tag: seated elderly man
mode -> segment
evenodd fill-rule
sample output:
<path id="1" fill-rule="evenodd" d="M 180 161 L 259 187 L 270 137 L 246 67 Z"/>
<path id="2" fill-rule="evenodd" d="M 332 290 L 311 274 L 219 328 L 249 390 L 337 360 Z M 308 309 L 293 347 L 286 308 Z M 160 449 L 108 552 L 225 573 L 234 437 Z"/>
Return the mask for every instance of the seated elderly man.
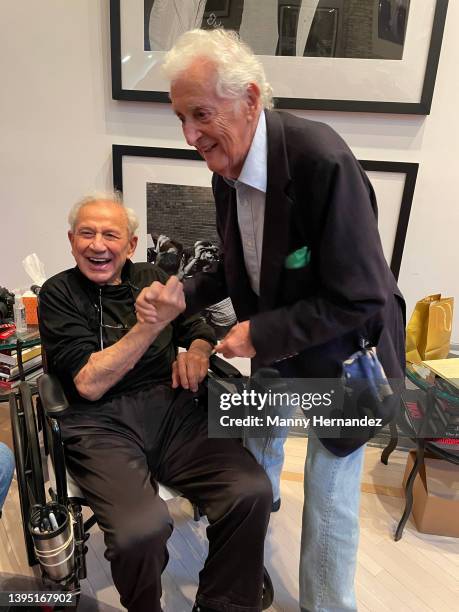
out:
<path id="1" fill-rule="evenodd" d="M 69 214 L 69 239 L 77 266 L 56 275 L 45 283 L 40 294 L 40 328 L 50 371 L 58 376 L 66 392 L 71 407 L 62 424 L 69 469 L 79 484 L 105 535 L 106 557 L 111 563 L 113 580 L 121 596 L 121 603 L 131 611 L 161 611 L 161 573 L 169 560 L 166 545 L 173 527 L 165 502 L 158 496 L 158 481 L 174 487 L 202 508 L 208 517 L 209 554 L 201 572 L 195 611 L 255 612 L 261 609 L 264 541 L 272 499 L 270 483 L 259 465 L 237 440 L 208 439 L 206 408 L 199 385 L 205 376 L 214 342 L 213 332 L 198 316 L 186 320 L 179 315 L 185 308 L 182 284 L 151 264 L 135 264 L 130 261 L 137 243 L 135 214 L 112 194 L 81 200 Z M 146 304 L 155 304 L 156 318 L 147 321 L 135 312 Z M 177 356 L 177 345 L 189 349 Z"/>

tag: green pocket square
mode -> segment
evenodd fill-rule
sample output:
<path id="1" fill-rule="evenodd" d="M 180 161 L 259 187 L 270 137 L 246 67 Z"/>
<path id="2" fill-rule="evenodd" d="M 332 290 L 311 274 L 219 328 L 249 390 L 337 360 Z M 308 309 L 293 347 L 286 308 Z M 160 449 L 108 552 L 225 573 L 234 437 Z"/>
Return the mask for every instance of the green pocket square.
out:
<path id="1" fill-rule="evenodd" d="M 304 267 L 309 263 L 311 254 L 309 248 L 305 246 L 287 255 L 285 262 L 285 267 L 288 269 L 298 269 Z"/>

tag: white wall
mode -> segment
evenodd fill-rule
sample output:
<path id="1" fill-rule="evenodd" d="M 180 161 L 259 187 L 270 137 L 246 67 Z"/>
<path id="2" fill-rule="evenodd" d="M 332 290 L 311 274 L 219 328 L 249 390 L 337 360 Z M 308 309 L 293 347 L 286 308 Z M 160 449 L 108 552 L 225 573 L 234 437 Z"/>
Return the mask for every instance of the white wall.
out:
<path id="1" fill-rule="evenodd" d="M 47 274 L 51 275 L 73 264 L 66 238 L 66 214 L 71 204 L 82 195 L 94 189 L 111 188 L 111 143 L 185 147 L 178 123 L 167 105 L 133 102 L 119 102 L 111 100 L 108 0 L 42 0 L 38 2 L 0 0 L 3 30 L 0 41 L 1 84 L 0 101 L 1 132 L 0 141 L 0 202 L 1 210 L 0 257 L 0 285 L 12 288 L 29 284 L 20 262 L 27 254 L 36 251 L 45 264 Z M 416 299 L 430 292 L 438 291 L 459 298 L 459 199 L 457 194 L 459 169 L 459 124 L 456 113 L 459 106 L 457 67 L 459 63 L 459 39 L 455 26 L 459 21 L 459 3 L 451 0 L 448 15 L 431 115 L 427 117 L 333 113 L 297 113 L 327 122 L 343 136 L 359 158 L 420 162 L 420 168 L 400 277 L 400 285 L 411 309 Z M 458 302 L 453 337 L 459 341 L 459 306 Z"/>

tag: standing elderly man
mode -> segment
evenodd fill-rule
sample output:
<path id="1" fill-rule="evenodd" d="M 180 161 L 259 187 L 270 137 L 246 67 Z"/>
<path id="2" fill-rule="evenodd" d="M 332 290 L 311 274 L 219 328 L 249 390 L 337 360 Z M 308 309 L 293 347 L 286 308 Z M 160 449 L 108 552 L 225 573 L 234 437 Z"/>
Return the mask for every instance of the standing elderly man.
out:
<path id="1" fill-rule="evenodd" d="M 213 331 L 198 317 L 186 319 L 179 315 L 185 308 L 183 287 L 176 277 L 169 277 L 155 265 L 130 262 L 137 243 L 135 214 L 112 194 L 82 200 L 71 210 L 69 238 L 77 266 L 48 279 L 40 293 L 40 329 L 50 371 L 60 379 L 70 404 L 70 412 L 61 421 L 68 467 L 83 492 L 102 530 L 115 584 L 121 595 L 121 603 L 132 612 L 161 611 L 161 574 L 168 560 L 166 543 L 172 531 L 172 522 L 165 503 L 158 495 L 158 481 L 177 489 L 203 509 L 208 519 L 209 554 L 201 572 L 195 611 L 256 612 L 261 611 L 263 572 L 263 547 L 272 499 L 269 481 L 260 466 L 238 440 L 209 440 L 207 433 L 206 401 L 199 384 L 207 374 L 209 356 L 215 342 Z M 155 316 L 146 321 L 138 312 L 154 304 Z M 189 349 L 177 355 L 178 344 Z"/>
<path id="2" fill-rule="evenodd" d="M 184 34 L 165 57 L 164 70 L 171 83 L 170 98 L 188 144 L 197 148 L 213 173 L 212 185 L 216 204 L 217 227 L 222 243 L 223 260 L 217 272 L 197 276 L 186 290 L 187 302 L 192 310 L 230 295 L 239 321 L 219 346 L 224 356 L 252 357 L 252 370 L 265 365 L 275 366 L 284 377 L 340 378 L 343 361 L 359 349 L 362 336 L 375 347 L 389 377 L 401 376 L 404 350 L 403 300 L 385 260 L 378 234 L 375 195 L 366 175 L 343 140 L 327 125 L 272 111 L 272 93 L 260 62 L 233 32 L 195 30 Z M 328 451 L 314 434 L 309 439 L 304 482 L 305 495 L 300 562 L 300 604 L 303 611 L 355 610 L 354 579 L 358 542 L 359 486 L 364 450 L 351 440 L 348 447 L 328 445 Z"/>

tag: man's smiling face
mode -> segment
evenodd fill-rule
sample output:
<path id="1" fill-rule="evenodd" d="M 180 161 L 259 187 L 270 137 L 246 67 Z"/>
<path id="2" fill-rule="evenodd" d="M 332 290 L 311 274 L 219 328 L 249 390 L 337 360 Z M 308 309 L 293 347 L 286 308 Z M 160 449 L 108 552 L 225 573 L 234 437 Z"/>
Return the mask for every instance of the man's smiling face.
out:
<path id="1" fill-rule="evenodd" d="M 238 100 L 223 98 L 217 95 L 215 86 L 216 78 L 216 67 L 206 59 L 195 60 L 172 84 L 170 95 L 174 111 L 180 120 L 185 138 L 188 144 L 196 148 L 207 163 L 210 170 L 228 178 L 237 178 L 241 171 L 255 132 L 261 107 L 259 101 L 259 91 L 257 85 L 249 85 L 246 94 Z"/>
<path id="2" fill-rule="evenodd" d="M 72 253 L 81 272 L 94 283 L 101 284 L 118 284 L 121 280 L 121 272 L 126 260 L 132 256 L 137 244 L 137 236 L 129 236 L 128 222 L 125 210 L 121 205 L 107 201 L 99 201 L 82 206 L 78 213 L 74 230 L 67 233 L 72 247 Z"/>

